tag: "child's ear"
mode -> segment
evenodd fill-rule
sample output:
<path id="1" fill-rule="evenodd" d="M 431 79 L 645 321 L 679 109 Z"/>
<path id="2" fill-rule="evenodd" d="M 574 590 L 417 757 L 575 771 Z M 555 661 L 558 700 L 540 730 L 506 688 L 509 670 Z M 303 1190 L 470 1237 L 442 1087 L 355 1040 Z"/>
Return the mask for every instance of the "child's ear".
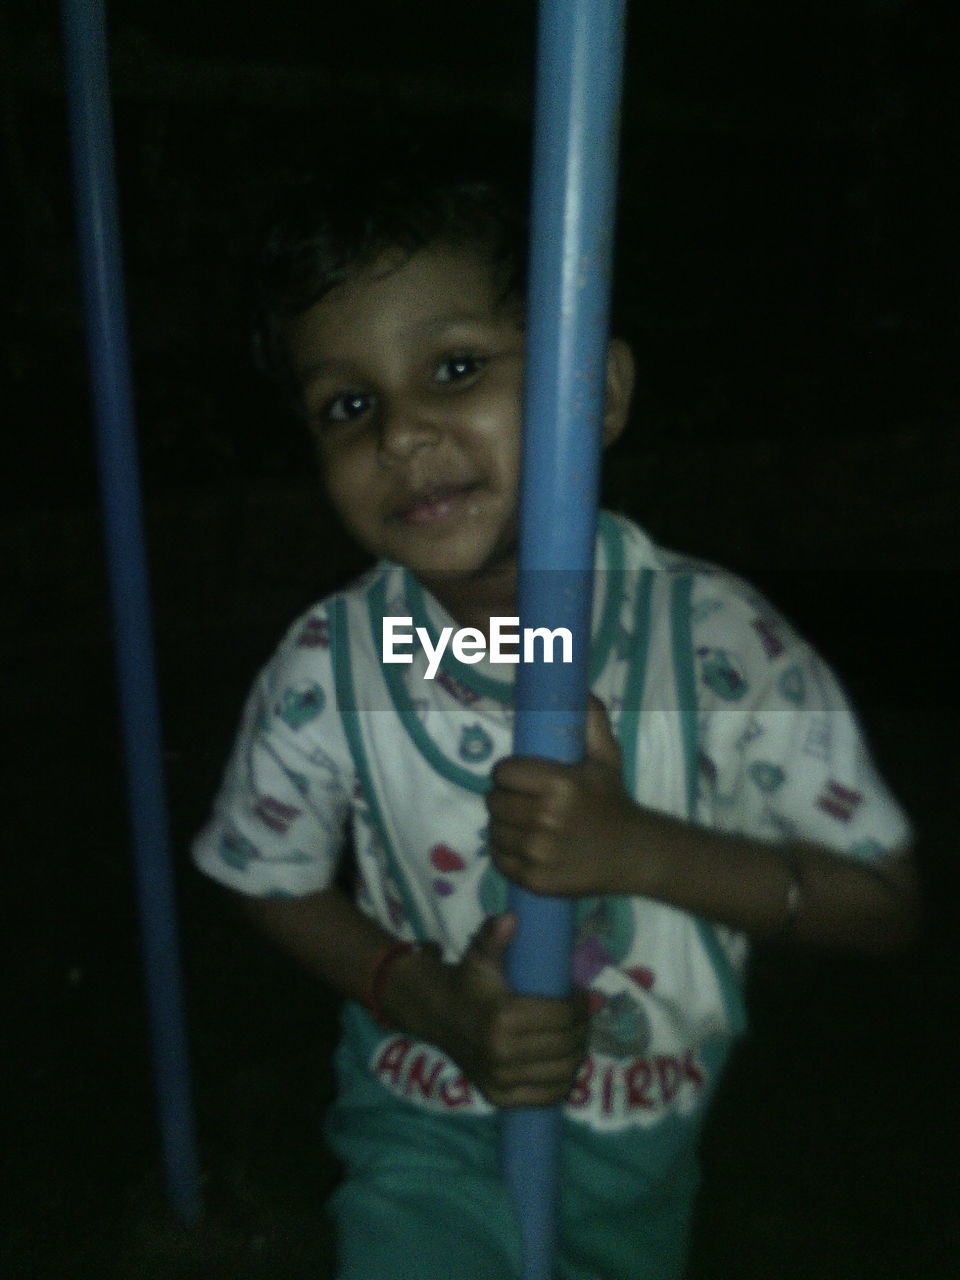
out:
<path id="1" fill-rule="evenodd" d="M 603 428 L 603 446 L 607 447 L 620 437 L 626 424 L 633 392 L 635 371 L 634 359 L 630 346 L 621 339 L 614 338 L 610 341 L 608 349 L 606 395 Z"/>

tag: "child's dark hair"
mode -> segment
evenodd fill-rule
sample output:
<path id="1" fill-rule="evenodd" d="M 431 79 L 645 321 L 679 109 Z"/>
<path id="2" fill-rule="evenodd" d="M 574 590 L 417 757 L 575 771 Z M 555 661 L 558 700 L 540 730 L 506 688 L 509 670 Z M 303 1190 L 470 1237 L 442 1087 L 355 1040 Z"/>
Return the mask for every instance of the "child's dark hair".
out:
<path id="1" fill-rule="evenodd" d="M 518 166 L 512 170 L 502 165 L 494 178 L 456 169 L 422 153 L 392 154 L 388 159 L 355 153 L 349 165 L 325 166 L 323 175 L 292 183 L 263 238 L 253 267 L 254 343 L 258 363 L 296 405 L 297 391 L 287 357 L 287 329 L 293 319 L 387 251 L 398 249 L 411 255 L 430 246 L 478 248 L 490 262 L 504 300 L 524 299 L 527 249 L 526 195 Z"/>

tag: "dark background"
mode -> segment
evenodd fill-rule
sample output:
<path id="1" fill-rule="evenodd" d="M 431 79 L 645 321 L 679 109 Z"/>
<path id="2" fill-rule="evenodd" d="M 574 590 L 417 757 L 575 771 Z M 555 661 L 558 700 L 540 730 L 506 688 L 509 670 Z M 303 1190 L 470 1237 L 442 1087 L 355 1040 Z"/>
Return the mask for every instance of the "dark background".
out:
<path id="1" fill-rule="evenodd" d="M 4 643 L 12 971 L 8 1045 L 12 1189 L 6 1251 L 18 1277 L 323 1276 L 329 1273 L 329 1242 L 318 1211 L 334 1173 L 318 1139 L 337 1006 L 250 934 L 187 866 L 186 842 L 205 814 L 246 685 L 290 617 L 357 567 L 357 558 L 323 513 L 304 446 L 251 369 L 243 281 L 251 231 L 278 174 L 321 164 L 328 149 L 354 146 L 361 166 L 370 129 L 461 121 L 456 145 L 473 148 L 489 130 L 524 135 L 529 123 L 533 4 L 324 4 L 126 0 L 109 6 L 119 179 L 166 749 L 208 1217 L 195 1232 L 176 1227 L 164 1207 L 152 1102 L 68 176 L 56 8 L 9 0 L 0 11 L 2 227 L 4 467 L 0 523 L 8 614 Z M 723 562 L 759 582 L 832 661 L 855 696 L 884 772 L 915 818 L 928 908 L 923 940 L 910 955 L 886 962 L 760 952 L 752 981 L 753 1025 L 706 1134 L 704 1194 L 693 1271 L 696 1280 L 945 1277 L 956 1273 L 956 869 L 958 480 L 957 52 L 951 6 L 898 0 L 646 2 L 632 5 L 623 136 L 618 318 L 641 363 L 633 429 L 610 458 L 607 501 L 641 520 L 659 541 Z"/>

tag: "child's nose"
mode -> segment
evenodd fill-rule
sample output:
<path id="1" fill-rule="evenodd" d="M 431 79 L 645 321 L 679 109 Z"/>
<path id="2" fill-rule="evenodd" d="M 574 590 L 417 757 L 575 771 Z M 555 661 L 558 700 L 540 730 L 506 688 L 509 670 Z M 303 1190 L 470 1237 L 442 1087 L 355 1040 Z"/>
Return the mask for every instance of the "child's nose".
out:
<path id="1" fill-rule="evenodd" d="M 434 445 L 439 441 L 442 431 L 440 423 L 422 406 L 412 402 L 390 405 L 383 414 L 380 425 L 380 454 L 389 458 L 405 459 L 420 448 Z"/>

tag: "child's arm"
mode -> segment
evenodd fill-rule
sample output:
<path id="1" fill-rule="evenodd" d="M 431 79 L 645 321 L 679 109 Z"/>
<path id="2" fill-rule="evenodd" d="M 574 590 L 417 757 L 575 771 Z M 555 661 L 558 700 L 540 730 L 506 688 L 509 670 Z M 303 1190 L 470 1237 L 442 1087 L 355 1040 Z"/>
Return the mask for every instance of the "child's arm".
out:
<path id="1" fill-rule="evenodd" d="M 500 762 L 494 772 L 494 786 L 488 797 L 492 851 L 497 866 L 509 879 L 534 892 L 565 895 L 623 894 L 647 896 L 759 938 L 788 934 L 799 941 L 879 952 L 893 950 L 911 940 L 917 924 L 918 898 L 913 862 L 904 850 L 887 857 L 878 867 L 861 864 L 804 842 L 774 844 L 703 828 L 635 805 L 622 783 L 619 750 L 601 704 L 592 698 L 588 720 L 588 754 L 583 764 L 568 766 L 515 758 Z"/>
<path id="2" fill-rule="evenodd" d="M 379 1001 L 389 1024 L 443 1049 L 495 1106 L 537 1106 L 560 1102 L 567 1095 L 586 1050 L 588 1022 L 585 996 L 580 993 L 566 1000 L 518 996 L 509 990 L 502 973 L 503 955 L 516 924 L 512 915 L 488 918 L 459 964 L 443 964 L 434 947 L 402 954 L 389 965 Z M 357 908 L 341 890 L 334 888 L 300 898 L 280 900 L 239 895 L 245 910 L 268 935 L 326 983 L 350 999 L 367 1003 L 371 970 L 394 938 Z"/>

